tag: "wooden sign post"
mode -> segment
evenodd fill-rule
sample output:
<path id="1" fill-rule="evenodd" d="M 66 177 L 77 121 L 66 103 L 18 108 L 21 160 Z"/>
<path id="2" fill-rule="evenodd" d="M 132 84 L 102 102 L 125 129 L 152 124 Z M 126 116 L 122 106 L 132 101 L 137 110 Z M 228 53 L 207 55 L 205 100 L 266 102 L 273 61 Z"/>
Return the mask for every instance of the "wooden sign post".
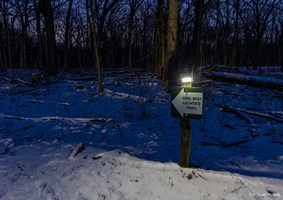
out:
<path id="1" fill-rule="evenodd" d="M 186 168 L 190 167 L 191 148 L 191 119 L 188 117 L 185 117 L 181 118 L 181 131 L 180 148 L 180 166 Z"/>
<path id="2" fill-rule="evenodd" d="M 191 82 L 189 83 L 185 83 L 180 87 L 175 88 L 172 93 L 171 114 L 172 116 L 181 118 L 181 129 L 180 152 L 180 166 L 186 168 L 190 167 L 191 149 L 191 129 L 192 131 L 191 119 L 198 119 L 202 117 L 203 99 L 203 92 L 202 88 L 191 87 Z"/>

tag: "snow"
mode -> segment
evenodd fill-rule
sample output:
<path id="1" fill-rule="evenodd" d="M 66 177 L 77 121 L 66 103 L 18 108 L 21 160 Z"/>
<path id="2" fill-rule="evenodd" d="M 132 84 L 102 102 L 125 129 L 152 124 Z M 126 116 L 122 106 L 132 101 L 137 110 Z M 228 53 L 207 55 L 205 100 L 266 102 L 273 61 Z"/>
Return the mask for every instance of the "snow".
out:
<path id="1" fill-rule="evenodd" d="M 95 74 L 91 71 L 83 71 L 79 74 L 61 74 L 56 77 L 42 78 L 37 85 L 30 84 L 30 73 L 20 70 L 15 73 L 18 81 L 10 82 L 9 72 L 0 73 L 0 114 L 0 200 L 39 200 L 54 200 L 133 199 L 205 199 L 283 199 L 283 115 L 282 91 L 211 81 L 204 87 L 204 108 L 202 120 L 193 120 L 192 143 L 192 160 L 193 168 L 186 169 L 179 167 L 180 120 L 170 116 L 170 95 L 162 91 L 161 83 L 152 75 L 144 72 L 104 73 L 105 92 L 98 94 Z"/>
<path id="2" fill-rule="evenodd" d="M 242 73 L 251 74 L 255 74 L 259 75 L 268 74 L 275 72 L 278 74 L 281 70 L 281 66 L 241 66 L 237 67 L 238 71 Z"/>
<path id="3" fill-rule="evenodd" d="M 283 86 L 283 80 L 276 78 L 268 77 L 264 77 L 253 75 L 249 75 L 239 74 L 224 72 L 214 72 L 213 74 L 219 77 L 232 78 L 235 80 L 250 81 L 248 82 L 260 83 L 262 85 L 272 85 Z"/>

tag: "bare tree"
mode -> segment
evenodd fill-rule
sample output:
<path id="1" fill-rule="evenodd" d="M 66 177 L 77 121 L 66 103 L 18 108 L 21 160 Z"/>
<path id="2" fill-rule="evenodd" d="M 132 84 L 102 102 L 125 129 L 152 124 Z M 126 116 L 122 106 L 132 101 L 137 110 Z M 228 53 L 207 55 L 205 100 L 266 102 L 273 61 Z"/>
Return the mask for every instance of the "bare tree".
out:
<path id="1" fill-rule="evenodd" d="M 154 47 L 156 50 L 156 69 L 155 71 L 157 75 L 157 77 L 162 79 L 164 67 L 165 67 L 165 17 L 164 4 L 164 0 L 158 0 L 157 5 L 156 18 L 155 33 L 155 37 L 154 39 L 155 43 Z"/>
<path id="2" fill-rule="evenodd" d="M 239 42 L 239 23 L 240 7 L 240 0 L 236 0 L 234 5 L 235 13 L 235 27 L 234 32 L 233 45 L 232 49 L 233 48 L 232 52 L 231 65 L 232 66 L 234 67 L 236 65 L 237 55 L 238 48 Z"/>
<path id="3" fill-rule="evenodd" d="M 73 64 L 82 67 L 90 67 L 95 62 L 99 62 L 101 68 L 133 65 L 133 60 L 136 60 L 135 65 L 151 65 L 150 59 L 154 60 L 152 71 L 156 72 L 157 76 L 163 79 L 165 86 L 169 86 L 170 80 L 174 75 L 178 66 L 178 61 L 197 66 L 201 64 L 254 65 L 279 64 L 282 56 L 282 28 L 281 24 L 283 16 L 281 0 L 265 0 L 261 1 L 251 0 L 244 1 L 240 0 L 167 0 L 165 6 L 165 0 L 154 1 L 150 0 L 87 0 L 83 1 L 27 0 L 1 0 L 0 5 L 0 65 L 11 68 L 31 66 L 44 67 L 47 73 L 55 74 L 58 66 L 62 66 L 66 69 Z M 177 15 L 171 13 L 172 6 L 176 10 Z M 89 9 L 92 2 L 93 9 Z M 172 5 L 178 4 L 178 8 Z"/>
<path id="4" fill-rule="evenodd" d="M 251 57 L 253 57 L 253 63 L 258 64 L 259 64 L 261 59 L 260 56 L 262 40 L 268 25 L 272 11 L 274 11 L 275 7 L 281 3 L 281 0 L 274 0 L 270 1 L 270 0 L 259 1 L 255 0 L 251 0 L 251 1 L 246 2 L 248 7 L 249 7 L 253 15 L 253 20 L 251 25 L 253 29 L 253 34 L 255 39 L 254 42 L 255 42 L 254 49 L 255 54 Z"/>
<path id="5" fill-rule="evenodd" d="M 171 81 L 173 74 L 173 72 L 177 70 L 178 65 L 176 52 L 178 39 L 177 38 L 178 18 L 178 0 L 168 0 L 168 19 L 167 26 L 166 55 L 166 62 L 164 68 L 163 75 L 163 79 L 164 87 L 166 91 L 170 90 L 171 84 L 173 83 L 169 82 L 169 77 Z"/>
<path id="6" fill-rule="evenodd" d="M 36 55 L 32 55 L 35 57 L 35 66 L 42 68 L 43 66 L 43 46 L 44 46 L 42 34 L 41 29 L 40 9 L 39 5 L 39 1 L 37 0 L 33 0 L 33 4 L 35 16 L 36 26 L 36 36 L 35 47 L 37 50 L 34 54 Z"/>
<path id="7" fill-rule="evenodd" d="M 6 62 L 5 61 L 4 45 L 3 36 L 3 25 L 1 19 L 0 22 L 0 71 L 2 68 L 3 70 Z"/>
<path id="8" fill-rule="evenodd" d="M 64 51 L 64 70 L 66 71 L 68 67 L 68 55 L 69 47 L 70 25 L 71 14 L 72 8 L 73 0 L 70 0 L 68 6 L 66 18 L 65 27 L 65 34 Z"/>
<path id="9" fill-rule="evenodd" d="M 7 2 L 5 1 L 0 1 L 0 11 L 2 16 L 4 27 L 4 31 L 6 44 L 8 57 L 8 66 L 12 69 L 13 69 L 12 54 L 11 37 L 11 33 L 8 20 L 9 20 L 9 6 Z"/>
<path id="10" fill-rule="evenodd" d="M 280 39 L 279 43 L 280 47 L 280 58 L 281 72 L 283 72 L 283 20 L 281 23 L 281 28 Z"/>
<path id="11" fill-rule="evenodd" d="M 94 46 L 95 54 L 96 66 L 97 70 L 98 86 L 98 90 L 99 92 L 103 92 L 104 88 L 103 89 L 102 78 L 101 67 L 100 58 L 99 43 L 97 37 L 96 19 L 95 17 L 93 4 L 92 0 L 90 0 L 90 4 L 91 16 L 92 21 L 93 37 Z"/>
<path id="12" fill-rule="evenodd" d="M 131 69 L 132 61 L 132 37 L 133 31 L 134 19 L 136 12 L 143 2 L 145 0 L 129 0 L 129 6 L 130 10 L 128 20 L 128 64 Z"/>
<path id="13" fill-rule="evenodd" d="M 20 67 L 27 67 L 27 58 L 28 34 L 28 28 L 32 19 L 31 15 L 32 13 L 33 5 L 31 4 L 31 0 L 15 0 L 11 1 L 11 6 L 12 6 L 15 13 L 17 13 L 15 16 L 19 22 L 20 28 L 20 39 L 19 44 L 20 42 L 20 49 L 19 47 L 20 53 L 19 51 L 20 63 Z"/>
<path id="14" fill-rule="evenodd" d="M 142 45 L 141 43 L 142 55 L 144 56 L 148 56 L 149 52 L 150 54 L 152 50 L 149 48 L 152 41 L 151 40 L 151 36 L 153 36 L 154 35 L 150 33 L 150 30 L 152 30 L 154 23 L 151 23 L 151 18 L 155 17 L 154 16 L 154 13 L 152 12 L 154 5 L 149 1 L 148 1 L 141 5 L 140 10 L 141 29 L 142 35 Z"/>
<path id="15" fill-rule="evenodd" d="M 228 64 L 228 57 L 229 57 L 228 53 L 229 41 L 229 37 L 232 32 L 231 18 L 232 8 L 229 3 L 229 0 L 225 0 L 225 1 L 223 4 L 223 9 L 222 7 L 223 13 L 223 15 L 221 12 L 220 16 L 221 20 L 219 20 L 220 29 L 222 32 L 222 52 L 223 50 L 222 56 L 223 64 L 226 65 Z"/>
<path id="16" fill-rule="evenodd" d="M 191 59 L 192 59 L 193 66 L 199 66 L 201 61 L 200 62 L 201 50 L 201 38 L 203 22 L 204 11 L 205 9 L 205 4 L 204 0 L 194 0 L 193 3 L 195 10 L 195 16 L 194 27 L 192 43 L 192 55 Z"/>
<path id="17" fill-rule="evenodd" d="M 47 74 L 49 75 L 53 75 L 57 73 L 56 62 L 56 58 L 55 51 L 56 53 L 55 42 L 55 36 L 54 23 L 53 10 L 51 4 L 51 0 L 40 0 L 41 12 L 44 18 L 46 35 L 46 64 L 45 69 Z"/>

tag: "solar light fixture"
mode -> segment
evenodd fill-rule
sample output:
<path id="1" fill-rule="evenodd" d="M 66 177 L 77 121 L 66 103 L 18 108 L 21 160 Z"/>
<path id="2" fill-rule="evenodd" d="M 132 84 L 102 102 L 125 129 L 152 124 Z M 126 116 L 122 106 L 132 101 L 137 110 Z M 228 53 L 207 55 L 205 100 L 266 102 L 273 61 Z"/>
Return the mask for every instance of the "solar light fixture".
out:
<path id="1" fill-rule="evenodd" d="M 186 77 L 182 77 L 182 83 L 192 83 L 193 82 L 193 78 L 190 76 L 184 76 Z"/>
<path id="2" fill-rule="evenodd" d="M 193 77 L 192 73 L 185 73 L 181 75 L 182 88 L 183 87 L 192 87 Z"/>

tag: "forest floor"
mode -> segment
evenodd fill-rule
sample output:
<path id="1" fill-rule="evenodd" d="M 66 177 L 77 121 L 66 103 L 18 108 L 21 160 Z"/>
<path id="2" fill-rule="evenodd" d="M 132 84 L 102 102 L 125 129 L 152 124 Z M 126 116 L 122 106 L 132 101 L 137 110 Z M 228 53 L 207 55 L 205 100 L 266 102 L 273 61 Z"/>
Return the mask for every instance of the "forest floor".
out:
<path id="1" fill-rule="evenodd" d="M 138 71 L 108 71 L 103 73 L 105 90 L 103 93 L 98 93 L 95 73 L 91 71 L 82 71 L 77 74 L 63 74 L 48 78 L 40 77 L 37 83 L 31 83 L 31 71 L 17 70 L 12 82 L 10 72 L 0 72 L 0 200 L 70 200 L 147 199 L 206 200 L 283 199 L 283 91 L 203 79 L 204 99 L 203 116 L 201 120 L 193 120 L 192 141 L 192 168 L 186 169 L 179 167 L 180 131 L 180 120 L 170 116 L 171 99 L 170 94 L 163 92 L 161 83 L 155 76 Z M 282 82 L 282 76 L 277 76 L 278 82 Z M 264 77 L 265 73 L 256 76 Z M 265 77 L 271 77 L 267 72 Z"/>

